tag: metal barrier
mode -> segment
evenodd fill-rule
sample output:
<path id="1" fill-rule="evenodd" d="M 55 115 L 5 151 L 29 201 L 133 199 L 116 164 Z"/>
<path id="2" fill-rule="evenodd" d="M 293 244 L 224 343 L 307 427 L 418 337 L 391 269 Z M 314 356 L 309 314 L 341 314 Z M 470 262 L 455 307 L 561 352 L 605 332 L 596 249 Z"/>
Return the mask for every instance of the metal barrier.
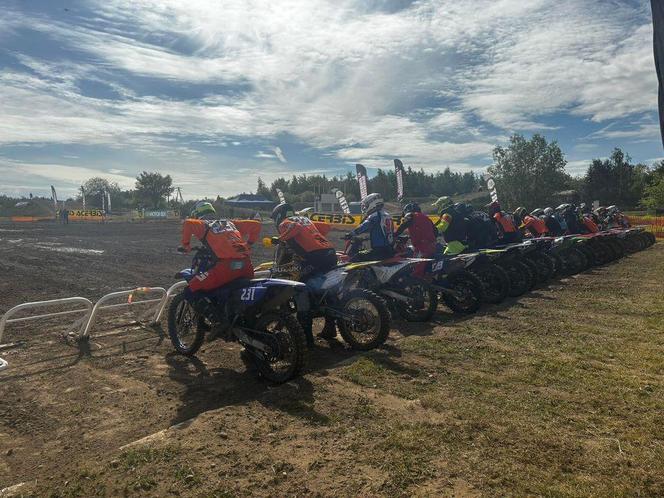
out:
<path id="1" fill-rule="evenodd" d="M 169 298 L 173 296 L 178 289 L 188 286 L 186 281 L 181 281 L 174 284 L 167 290 L 166 295 L 159 306 L 156 313 L 154 317 L 153 323 L 158 323 L 161 319 L 162 314 L 166 307 Z"/>
<path id="2" fill-rule="evenodd" d="M 158 307 L 164 306 L 167 299 L 167 291 L 161 287 L 144 287 L 126 291 L 114 292 L 106 295 L 99 299 L 92 310 L 90 317 L 81 335 L 82 340 L 88 337 L 99 311 L 103 309 L 110 309 L 140 304 L 154 303 L 157 302 L 159 303 Z M 158 292 L 163 296 L 158 299 L 145 300 L 139 301 L 133 301 L 134 294 L 147 294 L 147 293 Z M 114 298 L 128 296 L 127 302 L 113 305 L 102 306 L 103 304 Z"/>
<path id="3" fill-rule="evenodd" d="M 89 299 L 81 297 L 66 298 L 36 302 L 24 303 L 16 306 L 7 311 L 0 320 L 0 345 L 2 341 L 6 324 L 41 319 L 56 316 L 61 316 L 71 314 L 84 312 L 86 313 L 81 320 L 82 323 L 79 335 L 85 330 L 85 327 L 89 322 L 93 312 L 93 304 Z M 12 319 L 9 318 L 22 310 L 48 307 L 57 305 L 72 304 L 74 303 L 83 304 L 86 308 L 67 311 L 51 313 Z M 0 358 L 0 371 L 5 369 L 9 366 L 6 360 Z"/>
<path id="4" fill-rule="evenodd" d="M 78 313 L 86 313 L 77 321 L 81 322 L 78 337 L 84 340 L 88 338 L 98 316 L 100 310 L 111 309 L 141 304 L 157 303 L 152 318 L 152 323 L 159 322 L 170 298 L 180 289 L 187 286 L 187 282 L 181 281 L 174 284 L 167 290 L 162 287 L 142 287 L 131 290 L 114 292 L 103 296 L 94 304 L 89 299 L 81 297 L 75 297 L 35 302 L 24 303 L 16 306 L 7 311 L 0 319 L 0 344 L 1 346 L 5 328 L 7 324 L 48 318 Z M 73 303 L 85 304 L 85 308 L 37 315 L 11 319 L 12 316 L 21 311 L 32 309 Z M 143 295 L 149 293 L 157 293 L 161 295 L 158 299 L 133 300 L 135 295 Z M 115 298 L 127 296 L 127 302 L 108 305 L 104 304 Z M 8 367 L 8 362 L 0 357 L 0 372 Z"/>

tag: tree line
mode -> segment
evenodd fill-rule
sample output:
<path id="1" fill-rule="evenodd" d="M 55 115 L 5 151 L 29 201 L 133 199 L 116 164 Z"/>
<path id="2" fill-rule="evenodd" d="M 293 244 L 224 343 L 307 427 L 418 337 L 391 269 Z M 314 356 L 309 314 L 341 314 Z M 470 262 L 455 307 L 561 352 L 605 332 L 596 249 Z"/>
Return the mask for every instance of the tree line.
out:
<path id="1" fill-rule="evenodd" d="M 293 175 L 291 179 L 279 178 L 273 181 L 269 188 L 259 177 L 256 193 L 274 201 L 278 201 L 277 188 L 285 194 L 288 201 L 294 203 L 313 202 L 317 193 L 329 193 L 335 188 L 344 192 L 348 201 L 356 201 L 360 199 L 359 185 L 355 175 L 349 171 L 346 176 L 306 175 Z M 404 190 L 410 197 L 428 197 L 446 195 L 457 195 L 469 193 L 479 190 L 483 182 L 481 175 L 472 172 L 454 172 L 448 167 L 441 171 L 433 173 L 428 173 L 421 169 L 417 170 L 407 167 L 404 178 Z M 368 192 L 380 192 L 387 201 L 397 200 L 397 183 L 395 171 L 378 169 L 376 175 L 368 179 Z"/>
<path id="2" fill-rule="evenodd" d="M 510 139 L 510 143 L 506 147 L 497 146 L 493 152 L 493 164 L 488 170 L 495 180 L 498 195 L 504 207 L 512 209 L 521 205 L 529 209 L 555 205 L 565 202 L 583 202 L 590 203 L 596 200 L 602 205 L 617 205 L 623 209 L 655 209 L 664 208 L 664 161 L 649 165 L 641 163 L 634 164 L 630 156 L 619 148 L 615 148 L 608 159 L 593 159 L 583 177 L 572 177 L 565 169 L 567 162 L 557 142 L 548 142 L 543 136 L 536 134 L 529 139 L 516 133 Z"/>
<path id="3" fill-rule="evenodd" d="M 557 142 L 536 134 L 529 139 L 519 134 L 514 134 L 507 145 L 494 147 L 493 164 L 487 169 L 495 181 L 499 198 L 504 208 L 513 209 L 522 205 L 528 209 L 557 205 L 563 202 L 592 202 L 597 200 L 603 205 L 615 204 L 624 209 L 664 210 L 664 160 L 650 165 L 633 162 L 629 155 L 617 147 L 607 159 L 592 159 L 584 176 L 574 177 L 566 171 L 567 161 Z M 82 186 L 88 207 L 101 208 L 104 204 L 103 196 L 110 193 L 112 210 L 180 208 L 185 212 L 196 201 L 190 200 L 183 205 L 178 205 L 168 198 L 175 192 L 170 175 L 144 171 L 136 177 L 135 189 L 123 190 L 117 184 L 102 177 L 89 178 Z M 288 201 L 294 203 L 313 203 L 317 194 L 330 192 L 335 188 L 343 191 L 350 202 L 360 200 L 359 186 L 355 175 L 350 172 L 344 176 L 308 175 L 304 174 L 275 180 L 268 186 L 259 176 L 256 193 L 276 202 L 278 189 L 284 192 Z M 433 198 L 444 195 L 455 196 L 483 190 L 485 181 L 481 174 L 473 172 L 453 172 L 449 167 L 437 172 L 427 172 L 407 167 L 404 178 L 405 199 Z M 396 200 L 397 184 L 395 171 L 379 169 L 375 175 L 368 179 L 369 192 L 379 192 L 389 201 Z M 5 211 L 15 204 L 15 199 L 0 195 L 0 209 Z M 216 205 L 223 206 L 223 198 L 217 196 Z M 79 194 L 75 200 L 81 203 L 83 196 Z"/>
<path id="4" fill-rule="evenodd" d="M 84 193 L 87 206 L 99 208 L 106 205 L 105 195 L 110 194 L 112 210 L 139 209 L 143 208 L 150 209 L 161 209 L 173 207 L 173 203 L 169 203 L 168 198 L 174 193 L 173 181 L 170 175 L 163 175 L 157 172 L 148 172 L 144 171 L 137 176 L 134 189 L 122 190 L 116 182 L 112 182 L 102 177 L 94 177 L 87 180 L 82 186 L 82 191 L 75 198 L 76 202 L 82 203 Z"/>

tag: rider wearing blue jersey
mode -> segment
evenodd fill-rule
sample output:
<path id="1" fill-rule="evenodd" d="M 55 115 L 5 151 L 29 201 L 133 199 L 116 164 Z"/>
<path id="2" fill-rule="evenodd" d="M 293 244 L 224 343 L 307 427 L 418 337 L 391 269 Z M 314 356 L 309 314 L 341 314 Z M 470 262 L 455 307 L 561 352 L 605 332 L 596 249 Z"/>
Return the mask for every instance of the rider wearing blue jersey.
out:
<path id="1" fill-rule="evenodd" d="M 387 259 L 394 255 L 394 224 L 391 215 L 384 210 L 384 202 L 382 196 L 377 193 L 373 193 L 364 198 L 361 203 L 361 209 L 365 216 L 361 224 L 355 229 L 347 234 L 347 238 L 351 238 L 368 232 L 370 236 L 371 251 L 361 251 L 352 257 L 352 261 L 367 261 Z"/>

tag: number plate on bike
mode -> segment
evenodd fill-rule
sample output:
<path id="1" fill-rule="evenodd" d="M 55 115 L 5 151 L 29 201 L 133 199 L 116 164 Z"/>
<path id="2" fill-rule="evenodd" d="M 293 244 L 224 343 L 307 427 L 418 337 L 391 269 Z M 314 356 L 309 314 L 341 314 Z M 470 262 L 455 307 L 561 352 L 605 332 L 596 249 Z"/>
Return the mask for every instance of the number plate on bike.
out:
<path id="1" fill-rule="evenodd" d="M 260 286 L 254 287 L 247 287 L 239 290 L 240 301 L 243 303 L 248 304 L 261 300 L 268 288 Z"/>
<path id="2" fill-rule="evenodd" d="M 432 263 L 431 271 L 433 272 L 437 272 L 442 270 L 444 265 L 444 261 L 446 260 L 439 260 Z"/>

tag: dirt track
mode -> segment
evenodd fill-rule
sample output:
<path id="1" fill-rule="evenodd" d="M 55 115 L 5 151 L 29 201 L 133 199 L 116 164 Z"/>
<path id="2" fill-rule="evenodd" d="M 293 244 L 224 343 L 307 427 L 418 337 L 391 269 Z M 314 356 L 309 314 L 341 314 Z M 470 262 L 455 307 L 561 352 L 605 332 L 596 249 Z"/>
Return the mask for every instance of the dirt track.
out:
<path id="1" fill-rule="evenodd" d="M 123 495 L 241 496 L 514 495 L 664 494 L 664 438 L 660 421 L 664 389 L 661 286 L 664 246 L 660 244 L 620 262 L 549 286 L 468 319 L 454 319 L 442 309 L 435 324 L 399 325 L 384 349 L 365 356 L 352 355 L 339 344 L 317 344 L 305 376 L 282 387 L 269 387 L 244 370 L 236 346 L 218 342 L 206 344 L 197 359 L 173 355 L 168 341 L 155 329 L 128 324 L 136 313 L 108 315 L 86 348 L 65 342 L 60 335 L 67 330 L 63 319 L 42 327 L 12 326 L 4 340 L 26 340 L 24 345 L 0 353 L 13 367 L 0 375 L 0 488 L 26 482 L 19 491 L 38 496 L 110 496 Z M 168 285 L 174 272 L 189 261 L 172 251 L 178 244 L 178 224 L 112 225 L 1 227 L 0 236 L 1 263 L 0 312 L 22 301 L 78 294 L 94 299 L 109 291 L 141 285 Z M 68 247 L 102 252 L 71 252 Z M 148 442 L 131 443 L 156 433 Z"/>

